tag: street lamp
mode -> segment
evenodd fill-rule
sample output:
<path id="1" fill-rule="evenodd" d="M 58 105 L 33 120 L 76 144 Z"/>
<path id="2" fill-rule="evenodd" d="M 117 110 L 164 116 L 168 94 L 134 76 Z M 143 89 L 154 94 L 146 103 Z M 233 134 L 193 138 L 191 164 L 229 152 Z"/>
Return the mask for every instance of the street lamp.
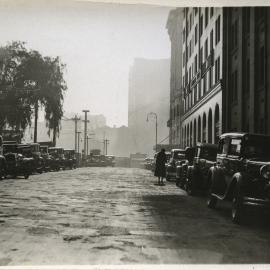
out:
<path id="1" fill-rule="evenodd" d="M 155 149 L 157 152 L 157 114 L 155 112 L 151 112 L 147 114 L 147 119 L 146 120 L 148 123 L 149 119 L 149 115 L 151 117 L 155 117 L 155 122 L 156 120 L 155 127 L 155 134 L 156 132 L 155 141 L 155 147 L 156 145 Z"/>

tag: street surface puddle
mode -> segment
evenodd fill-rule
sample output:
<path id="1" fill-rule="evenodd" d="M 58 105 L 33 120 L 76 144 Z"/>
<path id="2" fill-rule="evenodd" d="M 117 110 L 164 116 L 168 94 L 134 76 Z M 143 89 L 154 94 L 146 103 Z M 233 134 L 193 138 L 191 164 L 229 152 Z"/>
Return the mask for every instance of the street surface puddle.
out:
<path id="1" fill-rule="evenodd" d="M 32 228 L 28 228 L 27 231 L 29 234 L 36 235 L 44 235 L 55 234 L 59 234 L 59 232 L 57 230 L 45 227 L 30 227 Z"/>

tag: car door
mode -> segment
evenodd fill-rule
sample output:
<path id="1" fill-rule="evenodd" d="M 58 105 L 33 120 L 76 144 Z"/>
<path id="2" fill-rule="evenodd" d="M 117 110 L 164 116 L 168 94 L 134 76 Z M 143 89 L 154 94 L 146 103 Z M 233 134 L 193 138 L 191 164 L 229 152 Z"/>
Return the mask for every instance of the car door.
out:
<path id="1" fill-rule="evenodd" d="M 225 194 L 227 185 L 226 177 L 227 173 L 226 174 L 228 163 L 228 154 L 230 139 L 229 137 L 225 137 L 220 139 L 218 147 L 218 150 L 216 166 L 217 169 L 213 181 L 212 187 L 213 193 L 223 196 Z"/>
<path id="2" fill-rule="evenodd" d="M 241 165 L 240 156 L 241 152 L 242 138 L 238 137 L 240 138 L 231 138 L 228 151 L 226 166 L 226 189 L 228 189 L 233 179 L 233 175 L 237 172 L 239 171 Z"/>

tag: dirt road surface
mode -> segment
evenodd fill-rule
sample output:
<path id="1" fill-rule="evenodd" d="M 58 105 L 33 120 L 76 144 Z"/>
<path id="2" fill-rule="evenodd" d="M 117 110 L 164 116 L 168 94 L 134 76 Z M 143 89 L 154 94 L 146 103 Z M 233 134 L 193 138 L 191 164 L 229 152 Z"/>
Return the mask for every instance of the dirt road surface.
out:
<path id="1" fill-rule="evenodd" d="M 255 222 L 241 227 L 230 222 L 229 206 L 220 204 L 217 210 L 211 210 L 207 208 L 203 197 L 190 197 L 171 182 L 162 187 L 155 185 L 156 181 L 151 172 L 140 169 L 114 168 L 82 168 L 70 171 L 63 171 L 31 176 L 29 179 L 7 179 L 0 182 L 0 265 L 73 265 L 96 264 L 140 264 L 233 263 L 270 263 L 270 227 L 269 222 Z"/>

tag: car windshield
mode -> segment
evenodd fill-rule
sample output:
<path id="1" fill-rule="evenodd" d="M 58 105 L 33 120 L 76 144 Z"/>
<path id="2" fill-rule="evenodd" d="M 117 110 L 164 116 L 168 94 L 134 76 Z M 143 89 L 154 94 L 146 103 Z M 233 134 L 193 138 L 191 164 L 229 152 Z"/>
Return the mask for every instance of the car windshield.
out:
<path id="1" fill-rule="evenodd" d="M 265 157 L 270 158 L 270 137 L 254 137 L 249 138 L 245 141 L 243 149 L 243 155 L 248 158 L 263 157 Z"/>
<path id="2" fill-rule="evenodd" d="M 206 160 L 215 161 L 216 159 L 217 153 L 217 149 L 213 148 L 201 148 L 200 153 L 200 157 L 206 159 Z"/>
<path id="3" fill-rule="evenodd" d="M 4 154 L 9 153 L 17 153 L 17 145 L 15 144 L 5 144 L 7 145 L 3 145 L 3 152 Z"/>
<path id="4" fill-rule="evenodd" d="M 173 159 L 180 160 L 185 159 L 185 154 L 179 151 L 180 152 L 175 152 L 173 156 L 175 158 Z"/>

